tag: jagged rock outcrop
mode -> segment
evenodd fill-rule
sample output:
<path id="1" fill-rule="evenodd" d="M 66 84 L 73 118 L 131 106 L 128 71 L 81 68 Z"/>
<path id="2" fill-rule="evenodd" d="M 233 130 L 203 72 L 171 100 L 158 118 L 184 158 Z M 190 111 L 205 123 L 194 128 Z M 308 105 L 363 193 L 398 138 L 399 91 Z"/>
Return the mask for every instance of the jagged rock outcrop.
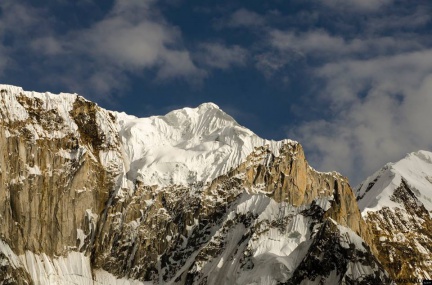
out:
<path id="1" fill-rule="evenodd" d="M 0 261 L 0 277 L 12 284 L 61 284 L 69 282 L 80 284 L 141 284 L 146 281 L 153 284 L 295 284 L 310 282 L 325 284 L 366 284 L 372 280 L 387 284 L 392 282 L 373 255 L 372 233 L 361 218 L 353 193 L 346 179 L 336 173 L 319 173 L 308 165 L 300 144 L 292 141 L 273 142 L 264 140 L 242 127 L 213 104 L 172 112 L 166 116 L 141 119 L 102 109 L 95 104 L 73 94 L 28 93 L 19 88 L 2 85 L 0 89 L 0 156 L 1 162 L 0 183 Z"/>

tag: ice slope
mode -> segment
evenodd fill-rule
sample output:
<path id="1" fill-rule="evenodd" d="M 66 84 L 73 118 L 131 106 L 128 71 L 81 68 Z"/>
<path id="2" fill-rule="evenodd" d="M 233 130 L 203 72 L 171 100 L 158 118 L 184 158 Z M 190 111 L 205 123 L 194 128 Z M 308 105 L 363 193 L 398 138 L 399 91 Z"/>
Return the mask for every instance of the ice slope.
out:
<path id="1" fill-rule="evenodd" d="M 400 204 L 391 200 L 391 198 L 396 188 L 400 186 L 403 179 L 419 200 L 430 213 L 432 210 L 432 152 L 421 150 L 420 151 L 411 153 L 401 160 L 395 163 L 389 163 L 381 169 L 368 178 L 361 184 L 357 188 L 358 205 L 363 214 L 372 211 L 378 211 L 385 207 L 393 208 L 398 207 L 402 208 Z"/>
<path id="2" fill-rule="evenodd" d="M 138 118 L 121 113 L 116 113 L 119 126 L 119 131 L 130 167 L 127 174 L 127 179 L 141 182 L 147 185 L 157 185 L 161 187 L 173 184 L 179 184 L 186 185 L 198 182 L 208 182 L 221 175 L 225 174 L 231 169 L 239 165 L 257 146 L 269 145 L 270 150 L 277 154 L 279 149 L 288 140 L 279 142 L 262 139 L 248 129 L 240 125 L 230 116 L 224 112 L 216 105 L 212 103 L 205 103 L 195 108 L 185 108 L 173 111 L 163 116 L 154 116 L 147 118 Z"/>

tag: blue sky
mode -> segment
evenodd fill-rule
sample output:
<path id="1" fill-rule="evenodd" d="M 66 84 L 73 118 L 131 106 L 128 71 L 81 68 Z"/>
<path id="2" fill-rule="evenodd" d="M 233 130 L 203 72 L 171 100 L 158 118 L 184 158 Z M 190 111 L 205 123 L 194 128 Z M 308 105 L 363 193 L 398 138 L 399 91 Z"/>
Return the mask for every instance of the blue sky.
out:
<path id="1" fill-rule="evenodd" d="M 311 165 L 322 171 L 336 170 L 349 177 L 354 185 L 387 162 L 400 159 L 408 152 L 420 149 L 432 150 L 431 112 L 432 108 L 432 5 L 431 1 L 363 0 L 224 1 L 147 0 L 92 1 L 40 0 L 24 1 L 2 0 L 0 4 L 0 82 L 21 86 L 27 90 L 78 93 L 106 108 L 141 116 L 165 114 L 170 110 L 211 101 L 217 104 L 240 123 L 263 137 L 271 139 L 291 138 L 302 142 Z"/>

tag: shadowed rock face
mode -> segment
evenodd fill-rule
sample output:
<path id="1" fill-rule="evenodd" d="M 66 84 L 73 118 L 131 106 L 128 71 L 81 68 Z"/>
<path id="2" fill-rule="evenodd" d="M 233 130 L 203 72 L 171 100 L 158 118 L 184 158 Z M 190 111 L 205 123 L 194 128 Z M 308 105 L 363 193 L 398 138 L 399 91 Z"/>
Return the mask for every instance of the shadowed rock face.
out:
<path id="1" fill-rule="evenodd" d="M 66 256 L 71 252 L 80 252 L 89 257 L 87 267 L 107 271 L 116 276 L 162 284 L 248 284 L 254 282 L 274 282 L 282 284 L 297 284 L 303 280 L 321 280 L 322 284 L 363 284 L 368 280 L 381 280 L 381 284 L 389 284 L 390 280 L 373 255 L 368 245 L 372 240 L 370 230 L 361 218 L 353 193 L 346 179 L 335 173 L 318 173 L 308 165 L 300 144 L 293 142 L 283 144 L 277 157 L 267 146 L 256 148 L 240 165 L 209 183 L 197 183 L 164 187 L 146 185 L 139 181 L 125 181 L 129 161 L 125 159 L 123 142 L 119 136 L 116 114 L 106 111 L 76 95 L 43 95 L 31 96 L 8 88 L 2 91 L 0 106 L 0 216 L 0 237 L 15 255 L 22 256 L 30 252 L 54 260 L 59 256 Z M 5 255 L 6 247 L 0 247 L 0 260 L 5 260 L 0 268 L 0 277 L 11 276 L 10 283 L 38 282 L 24 259 L 13 260 Z M 91 284 L 97 274 L 86 276 L 82 275 Z M 330 266 L 321 266 L 329 260 Z M 316 266 L 320 266 L 320 271 L 314 271 Z"/>
<path id="2" fill-rule="evenodd" d="M 313 280 L 319 279 L 323 276 L 330 276 L 333 278 L 325 280 L 331 281 L 336 284 L 389 284 L 392 282 L 389 276 L 385 274 L 382 267 L 371 251 L 365 250 L 368 246 L 363 243 L 363 247 L 359 246 L 354 246 L 350 237 L 344 230 L 340 230 L 335 222 L 326 220 L 321 226 L 314 238 L 307 254 L 295 271 L 292 278 L 282 284 L 300 284 L 304 279 Z M 363 267 L 371 270 L 366 274 L 354 274 L 355 267 Z"/>

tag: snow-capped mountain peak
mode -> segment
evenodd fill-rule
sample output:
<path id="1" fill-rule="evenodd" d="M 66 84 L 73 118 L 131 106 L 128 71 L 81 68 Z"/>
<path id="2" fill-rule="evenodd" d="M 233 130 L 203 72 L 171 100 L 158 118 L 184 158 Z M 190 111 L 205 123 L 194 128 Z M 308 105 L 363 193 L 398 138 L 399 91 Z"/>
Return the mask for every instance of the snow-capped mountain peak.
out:
<path id="1" fill-rule="evenodd" d="M 192 184 L 196 182 L 207 182 L 237 166 L 257 147 L 268 145 L 269 149 L 277 154 L 281 145 L 288 142 L 288 140 L 278 142 L 262 139 L 250 130 L 237 123 L 234 118 L 224 112 L 215 103 L 204 103 L 194 108 L 188 107 L 172 111 L 165 115 L 145 118 L 139 118 L 122 113 L 107 111 L 77 95 L 64 93 L 58 94 L 25 91 L 20 87 L 8 85 L 0 85 L 1 93 L 0 118 L 7 122 L 20 122 L 25 128 L 36 140 L 43 137 L 61 138 L 78 131 L 77 120 L 91 120 L 103 141 L 118 145 L 117 136 L 121 145 L 122 153 L 116 154 L 109 150 L 98 152 L 105 165 L 114 164 L 127 170 L 127 174 L 123 183 L 139 181 L 147 185 L 157 185 L 161 187 L 174 184 L 185 185 Z M 50 111 L 58 122 L 54 125 L 49 126 L 31 114 L 39 111 Z M 78 118 L 74 118 L 71 112 L 76 104 L 83 106 L 88 103 L 92 106 L 92 115 L 82 109 L 83 114 Z M 112 115 L 114 121 L 106 120 L 108 113 Z"/>
<path id="2" fill-rule="evenodd" d="M 257 147 L 266 145 L 276 154 L 282 144 L 289 140 L 279 142 L 262 139 L 250 130 L 240 125 L 230 116 L 213 103 L 204 103 L 195 108 L 185 108 L 172 111 L 163 116 L 154 116 L 147 118 L 137 118 L 119 114 L 120 132 L 125 148 L 125 152 L 134 167 L 129 173 L 128 179 L 140 181 L 147 185 L 190 184 L 200 181 L 207 182 L 237 166 Z"/>
<path id="3" fill-rule="evenodd" d="M 359 199 L 359 207 L 365 214 L 369 211 L 377 211 L 385 207 L 399 207 L 398 203 L 392 200 L 391 198 L 395 190 L 401 185 L 402 181 L 406 183 L 428 211 L 432 211 L 432 201 L 430 198 L 432 194 L 432 152 L 421 150 L 416 152 L 410 153 L 403 159 L 395 163 L 389 163 L 371 176 L 366 179 L 362 184 L 357 187 L 357 195 Z"/>
<path id="4" fill-rule="evenodd" d="M 432 230 L 432 152 L 422 150 L 408 154 L 405 158 L 395 163 L 389 163 L 367 179 L 357 189 L 358 204 L 364 219 L 372 227 L 374 243 L 377 247 L 377 256 L 393 278 L 398 280 L 411 279 L 432 279 L 430 257 L 432 253 Z"/>
<path id="5" fill-rule="evenodd" d="M 198 106 L 199 109 L 205 109 L 203 110 L 210 109 L 220 109 L 219 106 L 214 103 L 210 102 L 205 102 L 207 103 L 203 103 Z"/>

